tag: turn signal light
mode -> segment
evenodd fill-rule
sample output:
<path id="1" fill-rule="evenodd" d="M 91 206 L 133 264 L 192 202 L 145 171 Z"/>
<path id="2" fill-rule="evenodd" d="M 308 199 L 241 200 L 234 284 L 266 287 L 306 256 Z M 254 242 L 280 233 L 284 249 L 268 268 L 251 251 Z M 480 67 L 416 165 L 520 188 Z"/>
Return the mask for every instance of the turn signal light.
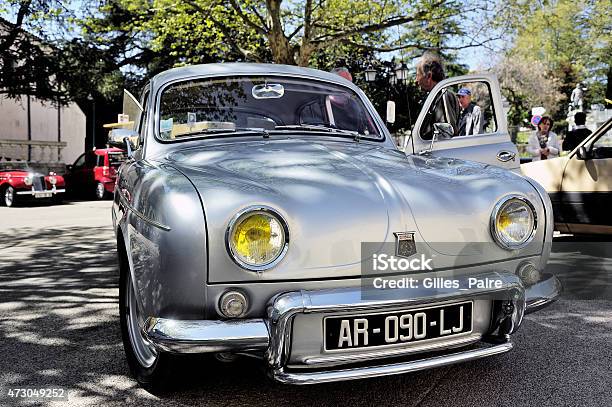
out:
<path id="1" fill-rule="evenodd" d="M 238 318 L 246 314 L 248 307 L 248 301 L 246 297 L 242 292 L 236 291 L 228 291 L 222 295 L 219 302 L 219 310 L 225 317 L 230 318 Z"/>

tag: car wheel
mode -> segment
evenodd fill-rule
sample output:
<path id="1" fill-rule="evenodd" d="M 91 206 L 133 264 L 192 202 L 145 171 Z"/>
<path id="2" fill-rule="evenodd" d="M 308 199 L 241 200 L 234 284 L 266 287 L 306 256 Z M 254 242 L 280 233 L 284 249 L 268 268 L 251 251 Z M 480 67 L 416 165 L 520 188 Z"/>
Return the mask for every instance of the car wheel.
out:
<path id="1" fill-rule="evenodd" d="M 103 183 L 100 182 L 96 184 L 96 198 L 100 200 L 105 199 L 106 199 L 108 195 L 106 191 L 105 187 Z"/>
<path id="2" fill-rule="evenodd" d="M 163 387 L 164 383 L 169 375 L 171 359 L 171 355 L 158 351 L 154 346 L 141 332 L 144 320 L 138 306 L 127 261 L 124 255 L 120 254 L 120 320 L 123 344 L 127 360 L 131 373 L 142 386 L 151 390 Z"/>
<path id="3" fill-rule="evenodd" d="M 5 206 L 10 207 L 15 205 L 16 196 L 14 188 L 11 186 L 9 186 L 3 190 L 1 198 L 2 198 L 2 202 Z"/>

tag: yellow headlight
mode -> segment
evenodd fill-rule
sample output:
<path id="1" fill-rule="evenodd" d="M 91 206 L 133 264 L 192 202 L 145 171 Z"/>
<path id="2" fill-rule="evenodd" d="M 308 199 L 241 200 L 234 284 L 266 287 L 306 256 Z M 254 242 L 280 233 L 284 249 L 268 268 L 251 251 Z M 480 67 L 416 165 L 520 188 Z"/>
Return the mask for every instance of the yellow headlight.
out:
<path id="1" fill-rule="evenodd" d="M 527 199 L 517 196 L 510 196 L 501 200 L 497 205 L 493 213 L 492 232 L 493 236 L 499 245 L 507 249 L 515 249 L 523 247 L 529 243 L 535 234 L 536 224 L 536 218 L 535 211 L 531 203 Z"/>
<path id="2" fill-rule="evenodd" d="M 286 228 L 280 219 L 272 213 L 262 210 L 255 210 L 244 214 L 238 217 L 230 228 L 230 232 L 228 237 L 228 241 L 231 253 L 236 261 L 242 266 L 249 269 L 260 270 L 271 267 L 273 264 L 285 250 L 287 241 Z"/>

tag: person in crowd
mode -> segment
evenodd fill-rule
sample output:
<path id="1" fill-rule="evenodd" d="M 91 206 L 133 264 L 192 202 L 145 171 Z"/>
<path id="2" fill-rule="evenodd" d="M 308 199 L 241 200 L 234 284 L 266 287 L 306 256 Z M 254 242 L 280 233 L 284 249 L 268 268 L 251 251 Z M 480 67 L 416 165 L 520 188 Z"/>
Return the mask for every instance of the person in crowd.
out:
<path id="1" fill-rule="evenodd" d="M 433 136 L 433 125 L 436 123 L 449 123 L 453 128 L 455 136 L 459 135 L 458 120 L 460 109 L 459 103 L 456 95 L 450 90 L 446 88 L 437 94 L 431 106 L 427 112 L 421 127 L 421 138 L 430 140 Z M 418 62 L 416 68 L 416 83 L 424 92 L 430 92 L 437 84 L 445 78 L 444 68 L 441 60 L 437 55 L 430 53 L 425 53 Z"/>
<path id="2" fill-rule="evenodd" d="M 560 149 L 558 137 L 551 129 L 553 125 L 553 121 L 551 117 L 547 116 L 543 116 L 537 126 L 537 130 L 531 134 L 527 148 L 527 150 L 532 156 L 532 161 L 537 161 L 545 159 L 558 158 Z"/>
<path id="3" fill-rule="evenodd" d="M 585 139 L 592 133 L 585 125 L 586 121 L 586 115 L 583 111 L 579 111 L 574 114 L 574 119 L 576 127 L 571 131 L 567 135 L 562 144 L 563 151 L 572 151 Z"/>
<path id="4" fill-rule="evenodd" d="M 352 76 L 349 70 L 345 67 L 336 67 L 331 70 L 331 72 L 336 74 L 346 79 L 351 82 L 353 81 Z"/>
<path id="5" fill-rule="evenodd" d="M 479 106 L 472 102 L 471 90 L 465 87 L 460 89 L 457 93 L 458 98 L 461 109 L 458 126 L 459 128 L 459 136 L 472 135 L 476 135 L 483 132 L 483 127 L 482 112 Z"/>

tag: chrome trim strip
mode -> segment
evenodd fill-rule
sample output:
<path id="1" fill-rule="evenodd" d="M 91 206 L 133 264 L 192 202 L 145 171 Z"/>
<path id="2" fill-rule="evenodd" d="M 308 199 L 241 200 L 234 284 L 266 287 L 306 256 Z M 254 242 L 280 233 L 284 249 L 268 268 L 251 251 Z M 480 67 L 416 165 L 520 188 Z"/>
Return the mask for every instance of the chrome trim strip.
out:
<path id="1" fill-rule="evenodd" d="M 369 360 L 400 355 L 407 355 L 427 351 L 434 351 L 453 347 L 464 346 L 477 342 L 483 337 L 478 333 L 476 334 L 469 334 L 469 336 L 451 337 L 448 341 L 440 342 L 433 344 L 429 343 L 421 344 L 418 342 L 405 344 L 405 346 L 392 348 L 375 349 L 371 352 L 355 354 L 337 354 L 330 356 L 313 357 L 305 359 L 304 364 L 309 365 L 325 364 L 357 362 L 363 360 Z"/>
<path id="2" fill-rule="evenodd" d="M 46 190 L 36 191 L 32 190 L 26 191 L 17 191 L 16 194 L 19 195 L 32 195 L 32 196 L 45 194 L 52 193 L 50 194 L 64 193 L 66 189 L 53 189 L 51 190 Z"/>
<path id="3" fill-rule="evenodd" d="M 267 326 L 263 319 L 253 319 L 218 321 L 212 320 L 175 320 L 149 317 L 146 322 L 144 328 L 144 334 L 159 350 L 177 353 L 202 353 L 232 351 L 242 351 L 263 350 L 267 349 L 270 341 Z"/>
<path id="4" fill-rule="evenodd" d="M 119 194 L 121 203 L 130 211 L 139 218 L 145 222 L 153 226 L 166 231 L 170 231 L 171 229 L 170 227 L 149 218 L 134 208 L 121 193 Z"/>
<path id="5" fill-rule="evenodd" d="M 284 368 L 277 369 L 272 371 L 271 375 L 274 380 L 282 383 L 300 385 L 361 379 L 407 373 L 422 370 L 450 365 L 456 363 L 470 361 L 490 356 L 501 354 L 510 351 L 513 347 L 512 343 L 509 341 L 504 343 L 477 349 L 424 359 L 378 366 L 374 366 L 319 372 L 302 372 L 298 373 L 286 372 Z"/>
<path id="6" fill-rule="evenodd" d="M 526 307 L 525 314 L 531 313 L 551 304 L 558 299 L 562 291 L 562 287 L 561 283 L 556 276 L 549 274 L 544 274 L 539 282 L 526 288 L 525 297 L 526 295 Z"/>

